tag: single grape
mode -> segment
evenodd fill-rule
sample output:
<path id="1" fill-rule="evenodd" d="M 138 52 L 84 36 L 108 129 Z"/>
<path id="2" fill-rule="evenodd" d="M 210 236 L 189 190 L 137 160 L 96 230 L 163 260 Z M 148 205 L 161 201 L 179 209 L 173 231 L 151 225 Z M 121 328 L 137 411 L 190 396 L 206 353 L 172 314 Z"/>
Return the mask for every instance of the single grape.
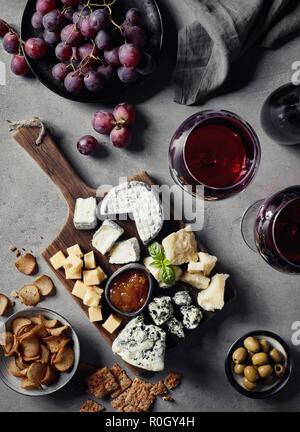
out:
<path id="1" fill-rule="evenodd" d="M 55 49 L 55 54 L 57 58 L 61 61 L 66 61 L 70 60 L 73 50 L 72 52 L 72 47 L 61 42 L 61 43 L 58 44 Z"/>
<path id="2" fill-rule="evenodd" d="M 72 21 L 74 13 L 75 13 L 74 9 L 70 7 L 70 8 L 67 9 L 64 13 L 65 19 L 69 21 Z"/>
<path id="3" fill-rule="evenodd" d="M 36 11 L 33 15 L 31 21 L 31 25 L 32 23 L 33 28 L 38 29 L 43 29 L 43 16 L 40 12 Z"/>
<path id="4" fill-rule="evenodd" d="M 91 39 L 95 37 L 97 33 L 97 31 L 92 27 L 91 26 L 89 17 L 86 17 L 80 22 L 79 27 L 82 34 L 82 35 L 89 39 Z"/>
<path id="5" fill-rule="evenodd" d="M 121 64 L 128 68 L 134 67 L 137 66 L 140 61 L 141 57 L 141 53 L 139 49 L 137 47 L 130 43 L 126 43 L 119 48 L 119 57 Z"/>
<path id="6" fill-rule="evenodd" d="M 97 60 L 96 59 L 91 57 L 88 60 L 87 57 L 91 55 L 96 56 L 100 55 L 99 54 L 99 51 L 97 47 L 94 46 L 90 43 L 86 43 L 77 48 L 77 53 L 80 60 L 86 59 L 86 60 L 82 62 L 87 65 L 87 64 L 91 65 L 95 64 Z"/>
<path id="7" fill-rule="evenodd" d="M 60 33 L 58 32 L 51 32 L 45 29 L 43 33 L 43 37 L 44 41 L 48 43 L 49 44 L 57 44 L 60 40 Z"/>
<path id="8" fill-rule="evenodd" d="M 95 113 L 92 124 L 95 131 L 101 134 L 106 134 L 107 136 L 111 132 L 115 125 L 114 126 L 115 119 L 112 113 L 104 111 L 100 111 Z"/>
<path id="9" fill-rule="evenodd" d="M 101 50 L 106 51 L 111 49 L 112 45 L 112 38 L 110 34 L 105 30 L 100 30 L 96 36 L 95 41 L 96 46 Z"/>
<path id="10" fill-rule="evenodd" d="M 126 30 L 130 27 L 129 26 L 125 21 L 122 25 L 121 23 L 120 30 L 122 36 L 125 37 Z"/>
<path id="11" fill-rule="evenodd" d="M 128 10 L 126 14 L 126 21 L 133 25 L 138 25 L 141 23 L 142 17 L 141 11 L 137 8 L 132 8 Z"/>
<path id="12" fill-rule="evenodd" d="M 33 59 L 39 59 L 43 58 L 46 54 L 47 50 L 47 46 L 44 40 L 40 38 L 32 38 L 28 39 L 25 45 L 25 50 L 28 56 L 32 58 Z"/>
<path id="13" fill-rule="evenodd" d="M 104 52 L 104 57 L 107 63 L 113 66 L 120 66 L 121 64 L 119 58 L 119 47 L 116 47 L 111 50 L 107 51 Z"/>
<path id="14" fill-rule="evenodd" d="M 81 73 L 85 75 L 91 71 L 95 70 L 94 69 L 94 66 L 91 64 L 88 64 L 84 65 L 80 67 Z"/>
<path id="15" fill-rule="evenodd" d="M 3 46 L 6 52 L 10 53 L 11 54 L 16 54 L 18 53 L 20 44 L 18 36 L 16 34 L 9 32 L 10 33 L 6 33 L 3 39 Z"/>
<path id="16" fill-rule="evenodd" d="M 97 72 L 102 76 L 108 81 L 112 79 L 113 78 L 115 74 L 114 67 L 111 65 L 101 65 L 97 68 Z"/>
<path id="17" fill-rule="evenodd" d="M 79 1 L 80 0 L 61 0 L 62 3 L 67 6 L 73 6 L 78 5 Z"/>
<path id="18" fill-rule="evenodd" d="M 82 34 L 74 24 L 70 24 L 68 25 L 62 29 L 60 36 L 62 41 L 71 46 L 75 46 L 79 44 L 82 38 Z"/>
<path id="19" fill-rule="evenodd" d="M 43 15 L 47 14 L 50 11 L 54 9 L 56 9 L 56 5 L 55 0 L 37 0 L 36 6 L 36 10 L 42 14 Z"/>
<path id="20" fill-rule="evenodd" d="M 96 72 L 92 70 L 92 71 L 87 72 L 86 76 L 84 77 L 84 81 L 85 87 L 89 90 L 93 92 L 97 92 L 103 89 L 104 84 L 103 82 L 103 78 Z"/>
<path id="21" fill-rule="evenodd" d="M 12 58 L 11 65 L 11 71 L 16 75 L 21 76 L 25 76 L 29 71 L 29 67 L 24 56 L 22 55 L 16 55 Z"/>
<path id="22" fill-rule="evenodd" d="M 111 131 L 110 136 L 110 137 L 112 144 L 116 147 L 121 148 L 125 148 L 130 144 L 132 136 L 131 132 L 127 126 L 117 126 Z"/>
<path id="23" fill-rule="evenodd" d="M 137 47 L 142 48 L 146 45 L 147 41 L 147 37 L 144 31 L 144 30 L 137 26 L 132 26 L 134 27 L 128 27 L 125 31 L 125 38 Z"/>
<path id="24" fill-rule="evenodd" d="M 108 12 L 104 9 L 96 9 L 90 16 L 90 24 L 92 28 L 98 31 L 107 29 L 108 28 L 110 23 L 109 16 Z"/>
<path id="25" fill-rule="evenodd" d="M 90 15 L 90 13 L 88 9 L 84 9 L 82 12 L 78 11 L 74 12 L 72 19 L 73 23 L 79 25 L 85 17 Z"/>
<path id="26" fill-rule="evenodd" d="M 59 11 L 57 10 L 53 10 L 44 15 L 43 18 L 43 25 L 45 29 L 51 32 L 55 32 L 59 31 L 62 27 L 65 19 L 63 14 Z"/>
<path id="27" fill-rule="evenodd" d="M 142 56 L 140 63 L 139 63 L 136 68 L 137 72 L 143 75 L 148 75 L 153 73 L 156 67 L 156 63 L 153 57 L 149 54 L 143 51 Z"/>
<path id="28" fill-rule="evenodd" d="M 80 139 L 77 143 L 77 148 L 80 153 L 84 155 L 88 155 L 92 153 L 97 149 L 98 145 L 99 145 L 97 139 L 90 135 L 86 135 L 81 138 Z"/>
<path id="29" fill-rule="evenodd" d="M 63 63 L 57 63 L 52 69 L 52 75 L 54 78 L 55 79 L 59 81 L 64 81 L 64 80 L 68 73 L 68 69 L 66 65 Z"/>
<path id="30" fill-rule="evenodd" d="M 129 125 L 133 123 L 134 123 L 136 116 L 136 109 L 132 105 L 125 103 L 121 103 L 114 108 L 113 114 L 116 121 L 121 123 L 125 125 Z"/>
<path id="31" fill-rule="evenodd" d="M 68 92 L 72 92 L 72 93 L 80 91 L 84 86 L 83 78 L 82 77 L 77 75 L 72 71 L 73 72 L 68 73 L 64 80 L 64 84 Z"/>
<path id="32" fill-rule="evenodd" d="M 117 73 L 120 80 L 121 81 L 124 83 L 129 84 L 134 82 L 138 79 L 139 75 L 136 70 L 135 68 L 128 68 L 124 66 L 122 66 L 118 68 Z"/>

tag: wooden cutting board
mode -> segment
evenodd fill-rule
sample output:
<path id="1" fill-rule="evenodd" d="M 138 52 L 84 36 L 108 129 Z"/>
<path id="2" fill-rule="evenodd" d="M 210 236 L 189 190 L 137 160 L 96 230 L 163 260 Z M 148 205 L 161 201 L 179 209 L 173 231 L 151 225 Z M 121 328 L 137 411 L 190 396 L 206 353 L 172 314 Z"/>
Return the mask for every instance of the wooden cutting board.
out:
<path id="1" fill-rule="evenodd" d="M 50 259 L 57 251 L 62 250 L 65 254 L 67 248 L 78 243 L 84 253 L 94 250 L 97 262 L 105 272 L 108 277 L 121 266 L 110 264 L 108 257 L 93 249 L 91 241 L 95 231 L 82 231 L 75 229 L 73 222 L 75 203 L 78 197 L 87 198 L 91 196 L 96 196 L 96 190 L 86 185 L 70 165 L 60 151 L 48 133 L 39 147 L 35 143 L 40 130 L 35 128 L 21 128 L 14 134 L 14 138 L 27 153 L 31 156 L 58 187 L 66 200 L 68 207 L 68 216 L 65 224 L 56 238 L 41 254 L 44 259 L 82 310 L 88 315 L 88 308 L 84 306 L 81 300 L 71 294 L 75 280 L 66 280 L 62 269 L 55 271 L 50 263 Z M 172 220 L 165 222 L 162 230 L 156 240 L 161 241 L 164 237 L 184 227 L 184 221 L 174 220 L 173 208 L 171 210 Z M 179 281 L 176 286 L 164 291 L 156 286 L 156 295 L 173 295 L 177 290 L 188 289 L 196 301 L 198 290 Z M 139 239 L 134 221 L 117 221 L 125 230 L 124 238 L 136 237 Z M 111 334 L 104 329 L 100 323 L 93 323 L 99 332 L 111 346 L 121 328 L 117 329 L 115 333 Z M 154 182 L 146 172 L 142 171 L 129 179 L 129 181 L 141 181 L 153 186 Z M 230 283 L 226 285 L 225 304 L 230 303 L 236 295 L 236 291 Z M 167 335 L 167 348 L 175 345 L 180 342 L 175 336 Z M 102 304 L 104 319 L 108 317 L 111 311 L 103 296 Z M 199 327 L 208 319 L 212 318 L 217 313 L 205 312 Z M 147 249 L 140 241 L 142 257 L 148 256 Z M 141 370 L 132 366 L 127 366 L 136 374 L 140 374 Z M 198 239 L 198 249 L 204 251 L 206 250 Z M 128 320 L 121 316 L 124 326 Z"/>

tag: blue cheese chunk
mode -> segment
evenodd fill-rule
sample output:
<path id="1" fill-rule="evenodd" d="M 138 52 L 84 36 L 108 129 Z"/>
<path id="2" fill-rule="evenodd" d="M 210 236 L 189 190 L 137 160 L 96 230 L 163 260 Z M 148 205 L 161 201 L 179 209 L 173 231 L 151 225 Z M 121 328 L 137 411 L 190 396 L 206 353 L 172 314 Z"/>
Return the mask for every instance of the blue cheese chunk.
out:
<path id="1" fill-rule="evenodd" d="M 77 198 L 76 202 L 73 221 L 75 228 L 79 230 L 91 230 L 96 228 L 97 224 L 97 203 L 94 197 L 84 199 L 82 198 Z"/>
<path id="2" fill-rule="evenodd" d="M 169 332 L 175 335 L 179 338 L 183 338 L 185 337 L 183 325 L 177 318 L 173 317 L 171 317 L 166 323 L 167 329 L 168 327 Z"/>
<path id="3" fill-rule="evenodd" d="M 173 301 L 176 305 L 181 306 L 190 306 L 192 303 L 192 299 L 188 292 L 186 291 L 179 291 L 177 292 L 176 292 L 173 298 Z"/>
<path id="4" fill-rule="evenodd" d="M 202 313 L 200 309 L 195 306 L 181 306 L 180 310 L 183 316 L 183 324 L 187 329 L 192 330 L 198 327 L 199 324 L 202 318 Z"/>
<path id="5" fill-rule="evenodd" d="M 173 309 L 171 301 L 171 298 L 169 296 L 165 296 L 161 297 L 155 297 L 148 307 L 150 315 L 156 325 L 161 325 L 165 323 L 173 316 Z"/>
<path id="6" fill-rule="evenodd" d="M 105 220 L 102 225 L 93 236 L 92 243 L 93 247 L 97 249 L 100 253 L 105 254 L 112 248 L 118 239 L 122 236 L 124 232 L 123 228 L 113 221 L 109 220 Z"/>
<path id="7" fill-rule="evenodd" d="M 130 238 L 130 239 L 116 243 L 114 247 L 110 250 L 110 258 L 109 262 L 112 264 L 123 264 L 140 261 L 140 248 L 138 240 L 135 238 Z"/>
<path id="8" fill-rule="evenodd" d="M 152 325 L 145 325 L 143 315 L 139 315 L 138 317 L 132 319 L 119 334 L 112 344 L 112 351 L 121 356 L 122 359 L 132 365 L 138 367 L 151 371 L 162 371 L 164 368 L 164 362 L 166 342 L 166 333 L 159 327 Z"/>

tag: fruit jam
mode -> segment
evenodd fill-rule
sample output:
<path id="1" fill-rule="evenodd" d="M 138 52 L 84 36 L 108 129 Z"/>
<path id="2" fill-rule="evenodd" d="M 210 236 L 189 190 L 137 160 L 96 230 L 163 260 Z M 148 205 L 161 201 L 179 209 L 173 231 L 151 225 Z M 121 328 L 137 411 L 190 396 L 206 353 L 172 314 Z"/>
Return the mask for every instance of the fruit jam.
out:
<path id="1" fill-rule="evenodd" d="M 215 118 L 201 125 L 191 132 L 187 139 L 184 152 L 185 162 L 190 173 L 199 183 L 215 188 L 221 188 L 230 186 L 236 184 L 245 174 L 247 170 L 248 150 L 250 137 L 247 132 L 241 126 L 230 120 Z"/>

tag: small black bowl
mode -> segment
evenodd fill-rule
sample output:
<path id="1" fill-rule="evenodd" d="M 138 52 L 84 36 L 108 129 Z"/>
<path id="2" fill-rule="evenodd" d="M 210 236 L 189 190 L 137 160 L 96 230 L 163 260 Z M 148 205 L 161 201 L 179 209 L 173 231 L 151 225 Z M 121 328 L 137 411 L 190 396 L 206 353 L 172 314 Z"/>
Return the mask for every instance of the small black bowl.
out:
<path id="1" fill-rule="evenodd" d="M 282 338 L 273 332 L 262 330 L 255 330 L 257 331 L 252 331 L 244 335 L 232 344 L 227 354 L 225 362 L 225 370 L 227 378 L 233 387 L 240 393 L 247 397 L 255 399 L 262 399 L 274 396 L 280 392 L 285 387 L 291 376 L 293 366 L 289 347 Z M 250 391 L 244 388 L 241 381 L 242 377 L 236 375 L 233 371 L 234 364 L 232 360 L 232 353 L 238 348 L 243 346 L 243 340 L 250 336 L 256 337 L 259 339 L 266 339 L 273 348 L 279 348 L 285 359 L 285 366 L 286 370 L 284 376 L 275 380 L 273 383 L 266 387 L 266 390 L 261 389 L 256 391 Z"/>
<path id="2" fill-rule="evenodd" d="M 152 277 L 145 267 L 143 265 L 137 264 L 132 263 L 124 266 L 115 272 L 110 278 L 107 283 L 105 287 L 105 297 L 110 307 L 116 312 L 124 316 L 129 317 L 134 317 L 140 314 L 146 308 L 150 301 L 152 296 L 153 286 L 153 282 Z M 144 272 L 148 279 L 149 284 L 149 288 L 147 298 L 144 304 L 141 308 L 136 311 L 132 312 L 125 312 L 120 310 L 115 306 L 111 302 L 109 294 L 109 291 L 111 284 L 115 279 L 118 275 L 129 270 L 138 270 Z"/>

